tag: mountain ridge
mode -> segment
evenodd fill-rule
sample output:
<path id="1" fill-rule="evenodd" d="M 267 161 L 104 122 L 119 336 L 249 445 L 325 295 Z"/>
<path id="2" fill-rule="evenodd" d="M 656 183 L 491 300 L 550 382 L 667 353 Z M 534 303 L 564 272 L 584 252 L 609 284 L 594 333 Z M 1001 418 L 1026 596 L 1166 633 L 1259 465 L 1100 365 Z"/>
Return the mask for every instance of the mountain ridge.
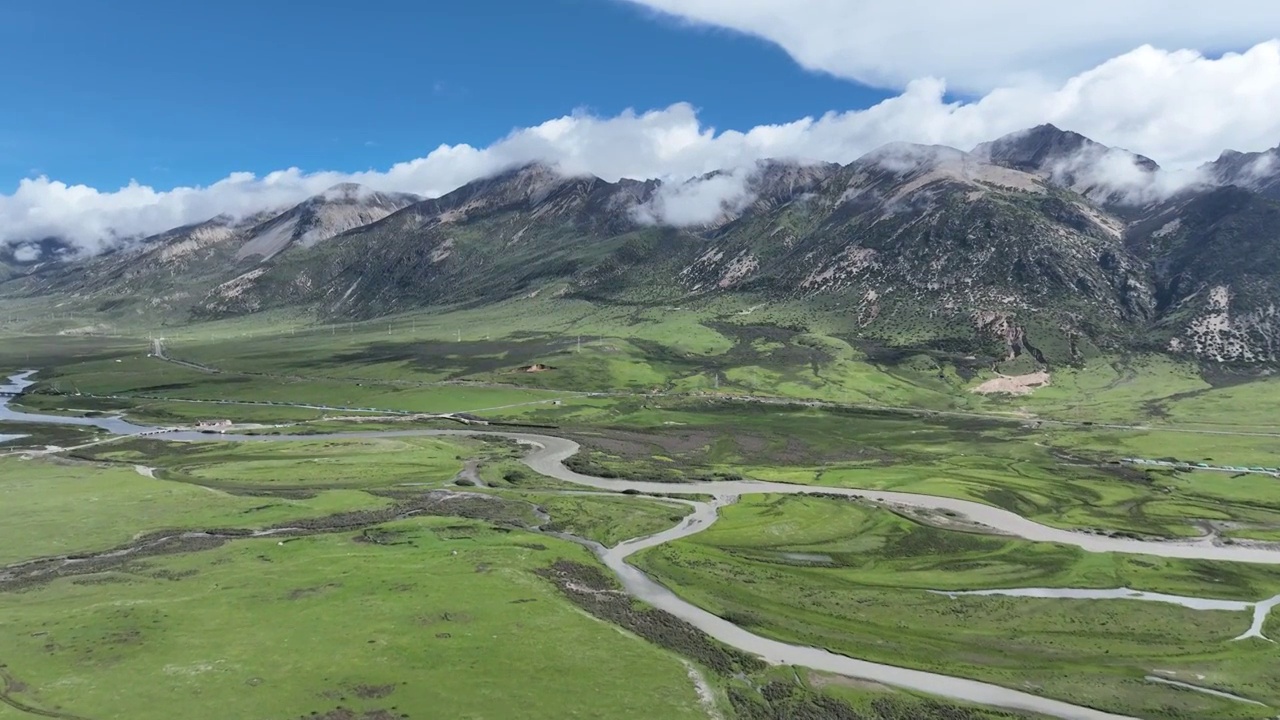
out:
<path id="1" fill-rule="evenodd" d="M 733 294 L 804 307 L 853 333 L 886 342 L 982 349 L 1010 361 L 1073 362 L 1106 349 L 1168 352 L 1214 362 L 1274 363 L 1280 326 L 1275 309 L 1280 293 L 1280 198 L 1273 197 L 1268 153 L 1226 154 L 1203 172 L 1213 183 L 1160 186 L 1158 163 L 1047 124 L 979 145 L 969 152 L 943 146 L 890 143 L 844 165 L 774 159 L 681 182 L 601 178 L 564 173 L 542 162 L 514 166 L 429 200 L 341 184 L 286 210 L 241 220 L 217 218 L 146 239 L 135 248 L 88 260 L 58 261 L 26 275 L 8 262 L 0 276 L 0 294 L 69 294 L 110 313 L 132 303 L 135 312 L 166 312 L 178 319 L 208 319 L 289 307 L 309 309 L 323 317 L 364 318 L 421 307 L 502 301 L 549 292 L 561 297 L 644 305 Z"/>

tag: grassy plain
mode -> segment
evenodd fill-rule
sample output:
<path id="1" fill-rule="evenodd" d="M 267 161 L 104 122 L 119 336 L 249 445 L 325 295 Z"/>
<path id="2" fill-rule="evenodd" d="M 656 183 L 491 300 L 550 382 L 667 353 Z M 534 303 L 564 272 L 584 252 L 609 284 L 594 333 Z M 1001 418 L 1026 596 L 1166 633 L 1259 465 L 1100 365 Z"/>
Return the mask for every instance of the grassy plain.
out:
<path id="1" fill-rule="evenodd" d="M 237 491 L 308 490 L 335 488 L 374 489 L 403 484 L 438 485 L 454 477 L 463 468 L 462 458 L 480 454 L 482 443 L 465 439 L 413 438 L 382 438 L 327 440 L 298 440 L 294 442 L 224 443 L 211 436 L 211 441 L 196 443 L 170 443 L 159 440 L 138 439 L 97 446 L 82 454 L 98 459 L 134 464 L 149 463 L 157 467 L 166 479 L 192 482 L 208 488 Z"/>
<path id="2" fill-rule="evenodd" d="M 175 555 L 134 555 L 52 580 L 0 589 L 0 660 L 5 676 L 4 701 L 51 716 L 158 718 L 250 717 L 387 718 L 504 716 L 518 706 L 522 717 L 673 718 L 709 716 L 691 681 L 689 661 L 701 661 L 694 638 L 662 632 L 663 643 L 651 645 L 588 616 L 539 575 L 554 563 L 593 568 L 593 556 L 573 544 L 478 520 L 432 517 L 331 530 L 300 537 L 230 539 Z M 364 491 L 391 492 L 396 498 L 447 485 L 455 469 L 448 452 L 478 453 L 504 466 L 505 448 L 414 439 L 409 448 L 362 440 L 239 445 L 220 443 L 176 444 L 139 440 L 104 446 L 94 454 L 117 465 L 53 459 L 0 460 L 0 488 L 17 521 L 4 524 L 0 563 L 109 549 L 161 528 L 259 528 L 284 525 L 324 527 L 323 516 L 376 517 L 393 499 Z M 719 711 L 750 719 L 757 712 L 847 711 L 855 701 L 872 709 L 862 715 L 871 720 L 914 718 L 981 720 L 1009 715 L 957 708 L 890 691 L 862 692 L 855 697 L 789 680 L 722 677 L 703 667 Z M 661 529 L 683 517 L 683 509 L 655 499 L 573 496 L 483 489 L 543 505 L 559 527 L 605 542 Z M 415 458 L 421 466 L 410 476 L 373 461 L 388 454 Z M 651 631 L 667 621 L 642 609 L 623 613 Z M 269 491 L 270 497 L 244 497 L 224 492 L 229 485 Z M 160 467 L 157 479 L 138 473 L 130 462 Z M 303 501 L 287 497 L 300 487 L 317 493 Z M 360 482 L 366 489 L 313 490 Z M 0 718 L 17 712 L 4 704 Z"/>
<path id="3" fill-rule="evenodd" d="M 235 496 L 189 484 L 169 482 L 143 476 L 128 465 L 109 467 L 80 462 L 55 460 L 26 460 L 0 457 L 0 503 L 7 514 L 0 526 L 0 564 L 46 556 L 100 550 L 125 544 L 138 534 L 161 530 L 224 527 L 264 528 L 285 521 L 345 510 L 369 509 L 386 506 L 389 501 L 354 490 L 337 490 L 320 493 L 309 499 L 275 499 L 264 503 L 262 498 Z"/>
<path id="4" fill-rule="evenodd" d="M 1052 385 L 1026 397 L 982 397 L 969 390 L 993 376 L 989 360 L 924 349 L 875 347 L 846 327 L 814 325 L 793 308 L 724 302 L 680 308 L 605 307 L 541 297 L 501 305 L 330 326 L 282 313 L 176 328 L 127 328 L 132 337 L 14 336 L 0 346 L 0 369 L 41 368 L 39 393 L 23 399 L 25 407 L 62 413 L 117 412 L 148 422 L 179 423 L 208 418 L 299 424 L 286 433 L 354 428 L 324 419 L 348 412 L 286 407 L 291 403 L 419 412 L 470 412 L 493 418 L 555 425 L 584 444 L 583 470 L 646 479 L 741 477 L 957 496 L 1004 507 L 1050 525 L 1176 537 L 1215 531 L 1238 538 L 1280 539 L 1280 485 L 1268 477 L 1138 470 L 1111 464 L 1120 457 L 1174 458 L 1234 465 L 1277 464 L 1280 424 L 1268 410 L 1280 396 L 1280 380 L 1235 376 L 1158 356 L 1092 357 L 1078 368 L 1054 368 Z M 40 704 L 142 717 L 185 692 L 237 703 L 262 695 L 281 718 L 336 711 L 463 717 L 495 716 L 512 707 L 547 708 L 547 717 L 651 717 L 650 693 L 665 717 L 702 716 L 684 668 L 673 655 L 585 617 L 534 574 L 561 560 L 592 565 L 582 549 L 477 522 L 423 519 L 386 526 L 410 545 L 369 545 L 341 535 L 235 542 L 207 552 L 144 561 L 139 568 L 51 583 L 22 594 L 0 593 L 0 655 Z M 1249 624 L 1242 613 L 1201 612 L 1129 601 L 1086 602 L 942 597 L 926 591 L 1018 586 L 1130 587 L 1252 601 L 1280 593 L 1280 582 L 1268 568 L 1106 556 L 923 528 L 880 511 L 827 500 L 747 498 L 707 533 L 642 555 L 645 566 L 690 599 L 762 633 L 890 662 L 959 673 L 1147 717 L 1264 718 L 1250 706 L 1146 683 L 1143 674 L 1172 670 L 1177 679 L 1280 705 L 1273 645 L 1229 641 Z M 112 547 L 148 530 L 215 526 L 257 528 L 340 511 L 385 509 L 391 494 L 446 486 L 470 456 L 481 455 L 485 492 L 542 504 L 556 527 L 608 544 L 670 526 L 685 510 L 648 499 L 551 495 L 562 483 L 527 472 L 509 448 L 469 441 L 351 439 L 254 446 L 123 441 L 83 453 L 112 467 L 0 458 L 0 501 L 19 510 L 0 536 L 2 561 Z M 927 717 L 931 710 L 878 712 L 873 703 L 910 696 L 770 671 L 747 682 L 712 678 L 722 710 L 744 718 L 823 716 L 823 702 L 838 696 L 870 718 Z M 219 369 L 216 373 L 148 358 L 147 332 L 165 336 L 170 356 Z M 598 658 L 612 653 L 640 669 L 630 674 Z M 790 406 L 733 401 L 746 395 L 798 402 Z M 211 617 L 232 631 L 216 635 L 199 624 Z M 158 467 L 158 480 L 138 475 L 133 464 Z M 563 651 L 575 641 L 586 647 L 579 659 Z M 276 405 L 191 403 L 227 399 Z M 810 401 L 861 406 L 817 408 Z M 271 626 L 255 637 L 252 620 Z"/>
<path id="5" fill-rule="evenodd" d="M 259 717 L 458 718 L 508 717 L 514 707 L 527 718 L 706 718 L 684 666 L 674 655 L 626 635 L 574 609 L 532 571 L 561 557 L 589 563 L 589 553 L 573 544 L 519 533 L 498 532 L 481 522 L 434 517 L 383 526 L 397 538 L 394 544 L 355 543 L 350 534 L 314 536 L 281 543 L 273 539 L 236 541 L 215 550 L 139 562 L 122 571 L 74 580 L 63 580 L 20 594 L 0 594 L 0 658 L 27 689 L 17 695 L 27 704 L 95 717 L 170 718 L 177 712 L 192 720 Z"/>
<path id="6" fill-rule="evenodd" d="M 607 427 L 583 427 L 573 435 L 587 450 L 572 462 L 579 470 L 640 479 L 712 479 L 737 476 L 794 483 L 915 492 L 964 498 L 1002 507 L 1050 525 L 1172 537 L 1202 536 L 1206 520 L 1224 524 L 1221 531 L 1229 535 L 1256 529 L 1280 529 L 1280 482 L 1265 476 L 1236 477 L 1210 472 L 1145 471 L 1113 464 L 1118 457 L 1182 454 L 1221 442 L 1214 458 L 1249 457 L 1259 462 L 1280 439 L 1225 436 L 1219 441 L 1176 433 L 1041 427 L 973 418 L 771 407 L 748 404 L 721 406 L 691 402 L 664 406 L 653 402 L 618 413 Z"/>
<path id="7" fill-rule="evenodd" d="M 612 547 L 626 540 L 648 536 L 675 526 L 691 512 L 689 506 L 673 502 L 633 497 L 590 496 L 578 495 L 524 495 L 525 499 L 537 503 L 553 520 L 546 529 L 570 534 L 596 541 L 607 547 Z"/>
<path id="8" fill-rule="evenodd" d="M 824 647 L 861 658 L 967 676 L 1036 691 L 1076 703 L 1152 718 L 1265 718 L 1273 710 L 1179 691 L 1144 681 L 1145 676 L 1167 672 L 1184 681 L 1233 692 L 1274 706 L 1280 703 L 1280 680 L 1269 670 L 1280 656 L 1274 644 L 1259 640 L 1231 641 L 1250 627 L 1249 613 L 1196 611 L 1158 603 L 943 596 L 929 592 L 1007 587 L 1129 588 L 1191 596 L 1256 601 L 1280 594 L 1280 573 L 1265 567 L 1086 553 L 1075 548 L 1011 541 L 925 527 L 855 502 L 811 498 L 753 496 L 724 511 L 721 521 L 702 534 L 641 553 L 636 563 L 688 599 L 740 625 L 785 640 Z M 1280 618 L 1273 618 L 1267 629 L 1280 631 Z"/>

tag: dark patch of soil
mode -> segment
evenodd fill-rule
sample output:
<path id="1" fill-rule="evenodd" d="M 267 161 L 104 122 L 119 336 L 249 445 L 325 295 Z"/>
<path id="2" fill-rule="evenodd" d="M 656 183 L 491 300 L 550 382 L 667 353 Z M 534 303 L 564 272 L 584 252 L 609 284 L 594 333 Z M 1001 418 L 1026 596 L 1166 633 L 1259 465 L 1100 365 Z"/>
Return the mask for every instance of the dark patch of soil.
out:
<path id="1" fill-rule="evenodd" d="M 686 656 L 726 676 L 763 669 L 767 665 L 758 658 L 720 644 L 692 625 L 664 611 L 638 608 L 629 596 L 618 591 L 612 580 L 597 567 L 562 560 L 549 567 L 534 572 L 555 584 L 567 598 L 594 616 L 621 626 L 653 643 Z"/>
<path id="2" fill-rule="evenodd" d="M 438 614 L 427 616 L 420 616 L 417 620 L 417 624 L 423 627 L 429 627 L 443 623 L 464 624 L 472 622 L 474 618 L 471 614 L 459 611 L 446 611 Z"/>
<path id="3" fill-rule="evenodd" d="M 362 348 L 319 361 L 309 358 L 308 363 L 319 370 L 328 367 L 341 369 L 350 364 L 402 363 L 429 374 L 445 374 L 450 380 L 477 374 L 506 370 L 514 366 L 529 365 L 539 359 L 548 357 L 568 348 L 571 341 L 564 338 L 530 333 L 523 337 L 516 336 L 494 341 L 460 341 L 415 340 L 411 342 L 370 343 Z"/>
<path id="4" fill-rule="evenodd" d="M 380 699 L 388 697 L 395 691 L 396 687 L 394 684 L 380 685 L 362 685 L 353 686 L 353 691 L 356 696 L 365 699 Z"/>
<path id="5" fill-rule="evenodd" d="M 395 712 L 385 709 L 378 709 L 366 711 L 362 713 L 345 707 L 339 707 L 324 713 L 315 713 L 299 716 L 298 720 L 403 720 L 410 717 L 409 715 Z"/>
<path id="6" fill-rule="evenodd" d="M 735 686 L 729 688 L 729 698 L 736 716 L 742 720 L 985 720 L 989 718 L 1020 718 L 1025 716 L 999 711 L 985 711 L 981 713 L 965 708 L 929 700 L 920 701 L 895 697 L 879 697 L 872 700 L 870 710 L 858 710 L 835 698 L 786 681 L 774 680 L 754 690 Z"/>
<path id="7" fill-rule="evenodd" d="M 165 569 L 161 569 L 147 574 L 147 577 L 154 579 L 173 581 L 178 581 L 196 576 L 200 573 L 195 569 L 190 569 L 182 571 L 173 571 Z"/>
<path id="8" fill-rule="evenodd" d="M 0 568 L 0 592 L 21 590 L 62 577 L 97 575 L 117 570 L 141 572 L 136 561 L 144 557 L 177 554 L 218 548 L 231 536 L 197 533 L 183 533 L 178 535 L 160 532 L 150 534 L 128 545 L 97 554 L 83 554 L 40 559 Z"/>
<path id="9" fill-rule="evenodd" d="M 82 586 L 92 586 L 116 584 L 126 584 L 130 582 L 129 579 L 115 575 L 108 574 L 92 577 L 80 578 L 72 581 L 72 584 Z"/>
<path id="10" fill-rule="evenodd" d="M 286 598 L 291 601 L 299 600 L 317 596 L 325 593 L 330 590 L 336 589 L 342 587 L 341 583 L 329 583 L 324 585 L 312 587 L 294 589 L 287 593 Z"/>
<path id="11" fill-rule="evenodd" d="M 359 535 L 352 539 L 358 543 L 362 543 L 386 546 L 409 545 L 413 545 L 412 542 L 404 539 L 405 533 L 398 531 L 393 531 L 382 528 L 367 528 Z"/>
<path id="12" fill-rule="evenodd" d="M 595 433 L 574 433 L 569 437 L 585 447 L 598 450 L 628 459 L 647 459 L 656 454 L 665 455 L 677 455 L 699 451 L 713 443 L 718 436 L 715 432 L 703 430 L 678 430 L 650 433 L 617 429 L 610 429 Z"/>

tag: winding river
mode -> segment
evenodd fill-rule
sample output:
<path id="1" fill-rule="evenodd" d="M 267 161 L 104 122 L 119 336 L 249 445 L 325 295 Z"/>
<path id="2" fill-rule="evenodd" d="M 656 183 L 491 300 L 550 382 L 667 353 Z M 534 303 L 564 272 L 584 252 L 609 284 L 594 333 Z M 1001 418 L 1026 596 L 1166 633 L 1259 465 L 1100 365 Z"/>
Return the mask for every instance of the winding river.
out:
<path id="1" fill-rule="evenodd" d="M 593 547 L 630 594 L 695 626 L 725 644 L 756 655 L 773 664 L 797 665 L 821 671 L 869 680 L 959 701 L 1025 711 L 1071 720 L 1137 720 L 1130 717 L 1078 706 L 987 683 L 859 660 L 825 650 L 777 641 L 750 632 L 683 600 L 626 561 L 637 552 L 699 533 L 716 521 L 719 509 L 746 494 L 828 494 L 862 497 L 879 502 L 962 516 L 995 532 L 1026 540 L 1072 545 L 1090 552 L 1115 552 L 1177 558 L 1280 564 L 1280 550 L 1256 547 L 1215 545 L 1211 540 L 1171 542 L 1106 537 L 1048 527 L 1005 510 L 965 500 L 897 492 L 752 481 L 703 482 L 678 484 L 608 479 L 574 473 L 562 463 L 580 450 L 578 444 L 568 439 L 540 434 L 463 430 L 376 431 L 298 436 L 211 435 L 193 432 L 171 432 L 131 424 L 117 418 L 71 418 L 10 412 L 4 398 L 0 398 L 0 421 L 90 425 L 121 435 L 163 432 L 156 438 L 182 442 L 273 442 L 421 436 L 479 436 L 511 439 L 530 447 L 522 460 L 531 470 L 573 484 L 618 493 L 626 491 L 672 495 L 712 495 L 712 502 L 685 501 L 695 509 L 679 526 L 652 536 L 627 541 L 613 548 Z M 1221 607 L 1242 610 L 1247 605 L 1255 610 L 1255 628 L 1242 637 L 1261 637 L 1262 620 L 1279 599 L 1260 603 L 1223 603 Z M 11 378 L 10 391 L 30 385 L 30 372 Z"/>
<path id="2" fill-rule="evenodd" d="M 131 424 L 117 417 L 83 418 L 24 413 L 10 410 L 8 397 L 0 397 L 0 421 L 52 425 L 71 425 L 85 427 L 96 427 L 117 435 L 133 435 L 145 432 L 152 432 L 158 429 Z M 27 371 L 10 377 L 7 383 L 0 386 L 0 392 L 9 393 L 19 393 L 34 384 L 30 379 L 37 371 Z"/>

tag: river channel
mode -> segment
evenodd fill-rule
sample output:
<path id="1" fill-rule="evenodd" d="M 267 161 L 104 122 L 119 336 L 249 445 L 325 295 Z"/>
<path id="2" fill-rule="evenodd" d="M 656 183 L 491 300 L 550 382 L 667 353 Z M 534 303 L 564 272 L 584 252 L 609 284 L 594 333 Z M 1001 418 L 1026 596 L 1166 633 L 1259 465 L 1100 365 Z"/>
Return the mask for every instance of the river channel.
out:
<path id="1" fill-rule="evenodd" d="M 717 640 L 777 665 L 795 665 L 900 687 L 958 701 L 1032 712 L 1068 720 L 1137 720 L 1130 717 L 1082 707 L 983 682 L 864 661 L 816 648 L 781 642 L 757 635 L 687 602 L 625 561 L 634 553 L 701 532 L 717 521 L 719 509 L 746 494 L 829 494 L 860 497 L 877 502 L 960 516 L 993 532 L 1034 541 L 1074 545 L 1090 552 L 1117 552 L 1177 558 L 1280 564 L 1280 551 L 1266 548 L 1216 545 L 1210 541 L 1170 542 L 1117 538 L 1047 527 L 1002 509 L 958 499 L 895 492 L 750 481 L 703 482 L 678 484 L 608 479 L 578 474 L 562 463 L 579 451 L 577 442 L 545 434 L 458 430 L 379 431 L 295 436 L 210 435 L 196 432 L 172 432 L 128 423 L 118 418 L 72 418 L 11 412 L 6 398 L 0 398 L 0 420 L 46 424 L 92 425 L 118 435 L 157 434 L 154 439 L 181 442 L 275 442 L 423 436 L 488 436 L 514 440 L 530 447 L 522 462 L 534 471 L 570 483 L 605 491 L 712 496 L 711 502 L 688 502 L 695 509 L 678 527 L 650 536 L 627 541 L 613 548 L 594 547 L 597 553 L 630 594 L 693 625 Z M 18 391 L 30 385 L 31 371 L 11 378 L 0 390 Z M 1246 605 L 1262 614 L 1274 605 L 1270 603 L 1231 603 L 1230 609 L 1244 610 Z M 1261 637 L 1261 622 L 1257 623 L 1257 633 L 1241 637 Z"/>

